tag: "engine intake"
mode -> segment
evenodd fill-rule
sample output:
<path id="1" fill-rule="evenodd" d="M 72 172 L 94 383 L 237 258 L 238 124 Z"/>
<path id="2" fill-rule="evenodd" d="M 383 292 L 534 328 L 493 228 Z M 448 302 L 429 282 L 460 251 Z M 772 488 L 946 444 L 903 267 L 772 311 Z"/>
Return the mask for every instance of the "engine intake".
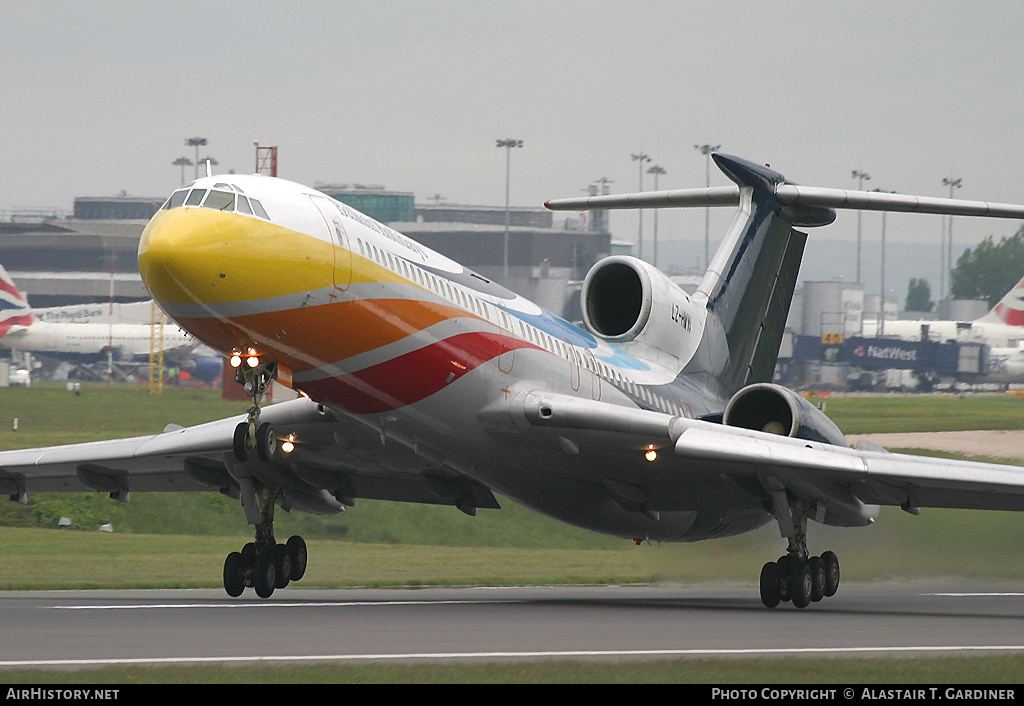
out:
<path id="1" fill-rule="evenodd" d="M 724 412 L 723 424 L 731 426 L 781 435 L 844 447 L 848 446 L 842 432 L 826 415 L 800 395 L 787 388 L 769 383 L 759 383 L 742 388 L 731 398 Z"/>
<path id="2" fill-rule="evenodd" d="M 595 335 L 612 342 L 646 344 L 685 361 L 691 354 L 703 328 L 706 309 L 694 303 L 687 294 L 658 269 L 638 259 L 624 256 L 613 256 L 600 261 L 589 272 L 584 282 L 581 295 L 584 324 Z"/>
<path id="3" fill-rule="evenodd" d="M 644 283 L 639 271 L 625 262 L 611 262 L 593 271 L 587 281 L 584 296 L 585 307 L 583 311 L 586 325 L 594 332 L 606 338 L 635 337 L 634 328 L 642 328 L 650 312 L 650 300 L 645 295 Z"/>

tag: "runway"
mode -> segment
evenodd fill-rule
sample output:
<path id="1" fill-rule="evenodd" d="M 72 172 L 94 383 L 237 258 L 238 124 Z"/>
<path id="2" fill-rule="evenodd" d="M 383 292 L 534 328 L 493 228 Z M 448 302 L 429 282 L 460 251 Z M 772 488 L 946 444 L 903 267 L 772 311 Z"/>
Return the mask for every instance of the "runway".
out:
<path id="1" fill-rule="evenodd" d="M 1024 595 L 1019 586 L 964 586 L 954 581 L 842 585 L 838 595 L 801 611 L 785 604 L 773 610 L 762 607 L 755 586 L 722 585 L 392 590 L 279 590 L 271 600 L 232 599 L 219 590 L 7 592 L 0 595 L 0 668 L 43 666 L 63 668 L 114 664 L 338 662 L 551 659 L 643 659 L 684 657 L 861 656 L 921 656 L 1024 651 Z"/>

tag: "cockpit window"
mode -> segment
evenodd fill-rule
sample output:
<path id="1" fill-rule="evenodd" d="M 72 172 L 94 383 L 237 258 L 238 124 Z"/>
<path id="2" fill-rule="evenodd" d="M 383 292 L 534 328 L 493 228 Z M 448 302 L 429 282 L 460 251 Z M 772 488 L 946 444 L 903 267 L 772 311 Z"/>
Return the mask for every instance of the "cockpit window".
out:
<path id="1" fill-rule="evenodd" d="M 260 202 L 254 198 L 250 198 L 251 203 L 254 211 L 256 215 L 266 220 L 270 220 L 270 219 Z"/>
<path id="2" fill-rule="evenodd" d="M 161 208 L 168 209 L 184 206 L 201 207 L 224 211 L 237 211 L 238 213 L 270 220 L 268 215 L 260 202 L 255 199 L 242 195 L 240 189 L 228 184 L 215 184 L 224 187 L 232 191 L 216 189 L 211 190 L 182 188 L 174 192 Z"/>
<path id="3" fill-rule="evenodd" d="M 175 191 L 165 204 L 163 208 L 166 209 L 174 208 L 182 206 L 188 193 L 188 189 L 180 189 L 182 190 Z"/>
<path id="4" fill-rule="evenodd" d="M 202 207 L 225 211 L 234 211 L 235 194 L 227 191 L 211 190 Z"/>

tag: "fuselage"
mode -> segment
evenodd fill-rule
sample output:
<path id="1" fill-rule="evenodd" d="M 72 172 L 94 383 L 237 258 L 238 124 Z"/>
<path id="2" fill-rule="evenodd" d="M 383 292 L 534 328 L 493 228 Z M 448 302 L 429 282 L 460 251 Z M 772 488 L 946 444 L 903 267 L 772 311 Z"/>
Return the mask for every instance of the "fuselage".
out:
<path id="1" fill-rule="evenodd" d="M 1024 348 L 998 348 L 992 347 L 989 352 L 986 374 L 980 377 L 980 381 L 985 382 L 1003 384 L 1017 384 L 1024 383 Z"/>
<path id="2" fill-rule="evenodd" d="M 0 347 L 22 351 L 84 357 L 104 355 L 112 349 L 117 359 L 148 356 L 153 345 L 160 345 L 159 341 L 152 341 L 153 331 L 150 326 L 139 324 L 69 323 L 52 323 L 44 321 L 35 321 L 31 325 L 13 327 L 0 340 Z M 194 341 L 187 335 L 173 326 L 165 327 L 162 337 L 163 351 L 194 347 Z"/>
<path id="3" fill-rule="evenodd" d="M 1014 348 L 1024 341 L 1024 326 L 1012 325 L 998 321 L 971 321 L 963 322 L 947 320 L 926 321 L 888 320 L 884 322 L 884 336 L 907 340 L 922 340 L 923 335 L 928 340 L 940 342 L 954 341 L 962 343 L 983 343 L 995 348 Z M 880 334 L 876 321 L 865 321 L 862 332 L 866 336 L 876 336 Z"/>
<path id="4" fill-rule="evenodd" d="M 730 534 L 756 527 L 768 519 L 762 508 L 720 511 L 713 501 L 703 517 L 700 509 L 662 514 L 659 522 L 621 508 L 601 489 L 601 480 L 646 461 L 641 448 L 619 458 L 540 447 L 495 430 L 502 403 L 521 391 L 542 390 L 688 417 L 720 414 L 726 401 L 703 386 L 698 376 L 680 374 L 688 362 L 642 345 L 609 343 L 335 200 L 307 187 L 270 177 L 233 175 L 204 178 L 174 193 L 145 230 L 139 248 L 140 272 L 155 301 L 183 328 L 222 353 L 267 356 L 276 361 L 280 380 L 311 398 L 380 431 L 382 441 L 406 445 L 526 505 L 569 522 L 623 537 L 683 540 Z"/>

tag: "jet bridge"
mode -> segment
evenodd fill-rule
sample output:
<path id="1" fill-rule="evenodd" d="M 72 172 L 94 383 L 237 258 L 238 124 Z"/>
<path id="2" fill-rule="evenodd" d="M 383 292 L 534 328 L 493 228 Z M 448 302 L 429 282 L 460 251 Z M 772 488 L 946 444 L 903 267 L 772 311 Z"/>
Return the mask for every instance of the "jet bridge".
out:
<path id="1" fill-rule="evenodd" d="M 913 341 L 880 337 L 844 337 L 833 333 L 823 336 L 796 336 L 793 348 L 793 359 L 806 362 L 817 361 L 833 363 L 845 363 L 859 368 L 871 370 L 895 369 L 910 370 L 920 373 L 948 376 L 968 376 L 985 374 L 988 369 L 989 345 L 975 342 L 941 342 L 923 340 Z"/>

